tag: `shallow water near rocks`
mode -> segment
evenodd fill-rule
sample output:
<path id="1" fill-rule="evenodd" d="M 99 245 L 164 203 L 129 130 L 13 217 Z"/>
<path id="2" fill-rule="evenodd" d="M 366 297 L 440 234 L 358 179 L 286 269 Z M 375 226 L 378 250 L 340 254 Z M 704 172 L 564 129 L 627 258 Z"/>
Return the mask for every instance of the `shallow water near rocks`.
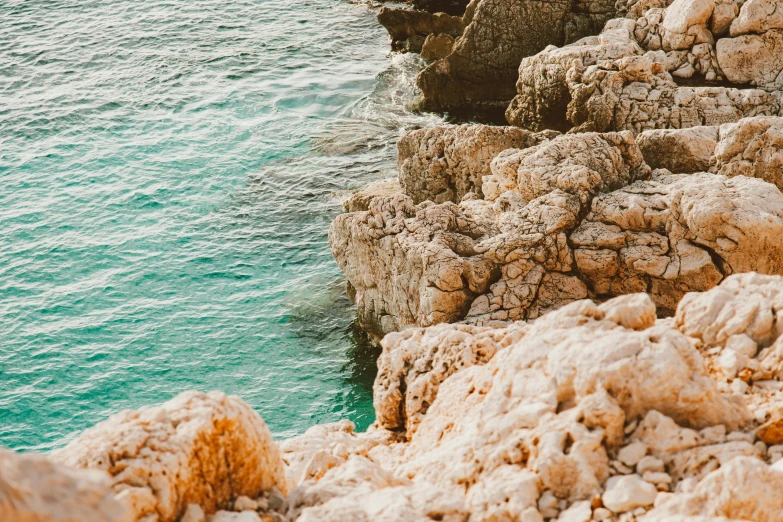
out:
<path id="1" fill-rule="evenodd" d="M 87 1 L 6 1 L 0 4 L 0 357 L 0 444 L 22 450 L 45 450 L 59 446 L 89 426 L 122 409 L 160 403 L 187 389 L 220 390 L 240 396 L 260 412 L 278 438 L 295 435 L 315 423 L 350 418 L 362 429 L 373 420 L 371 388 L 377 354 L 353 328 L 354 311 L 343 290 L 344 280 L 329 251 L 326 232 L 348 189 L 394 175 L 396 140 L 402 129 L 436 123 L 438 118 L 410 112 L 412 78 L 421 66 L 416 56 L 389 56 L 387 36 L 370 7 L 345 0 L 237 0 Z"/>

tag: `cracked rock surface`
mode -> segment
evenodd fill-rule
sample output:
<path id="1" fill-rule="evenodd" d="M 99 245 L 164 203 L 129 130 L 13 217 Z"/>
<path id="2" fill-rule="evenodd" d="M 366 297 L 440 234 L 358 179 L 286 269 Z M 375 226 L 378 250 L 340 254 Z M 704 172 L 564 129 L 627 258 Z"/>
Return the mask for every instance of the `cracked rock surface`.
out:
<path id="1" fill-rule="evenodd" d="M 600 31 L 604 23 L 615 15 L 614 3 L 606 0 L 588 0 L 576 2 L 561 0 L 549 1 L 527 0 L 473 0 L 464 15 L 465 31 L 457 37 L 450 54 L 431 64 L 419 74 L 417 82 L 422 91 L 424 107 L 430 110 L 447 110 L 482 107 L 504 107 L 514 96 L 514 84 L 520 59 L 536 53 L 551 44 L 562 45 Z"/>
<path id="2" fill-rule="evenodd" d="M 583 133 L 558 136 L 524 149 L 508 149 L 496 155 L 480 185 L 484 198 L 479 200 L 477 183 L 469 184 L 475 163 L 463 162 L 463 169 L 447 169 L 463 141 L 455 139 L 448 154 L 431 145 L 455 127 L 415 132 L 418 153 L 401 152 L 401 179 L 410 179 L 414 170 L 417 182 L 401 182 L 403 193 L 376 197 L 366 210 L 337 216 L 329 233 L 332 250 L 349 283 L 361 324 L 376 337 L 408 327 L 460 321 L 479 326 L 492 326 L 515 320 L 535 318 L 566 303 L 589 297 L 602 299 L 637 292 L 648 292 L 662 314 L 671 314 L 685 292 L 709 290 L 730 274 L 741 272 L 783 273 L 783 194 L 772 184 L 773 174 L 758 179 L 735 174 L 744 150 L 751 150 L 775 165 L 774 130 L 780 119 L 758 118 L 723 127 L 647 133 L 637 138 L 631 133 Z M 459 203 L 434 203 L 425 198 L 444 193 L 441 188 L 446 175 L 466 194 Z M 652 173 L 643 156 L 686 170 L 707 165 L 715 172 L 673 173 L 662 168 Z M 716 157 L 730 158 L 724 165 Z"/>

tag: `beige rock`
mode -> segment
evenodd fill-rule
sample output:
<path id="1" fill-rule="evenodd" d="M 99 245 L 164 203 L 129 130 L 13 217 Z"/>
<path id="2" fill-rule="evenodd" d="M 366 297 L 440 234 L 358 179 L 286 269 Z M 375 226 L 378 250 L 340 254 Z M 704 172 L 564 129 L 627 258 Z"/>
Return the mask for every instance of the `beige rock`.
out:
<path id="1" fill-rule="evenodd" d="M 94 470 L 79 470 L 54 463 L 42 455 L 28 454 L 17 454 L 0 448 L 0 520 L 10 522 L 131 522 L 136 520 L 128 506 L 116 497 L 112 490 L 109 476 L 102 472 Z"/>
<path id="2" fill-rule="evenodd" d="M 422 91 L 424 107 L 431 110 L 448 110 L 484 107 L 504 107 L 514 95 L 514 84 L 520 59 L 534 54 L 550 44 L 561 45 L 600 31 L 606 21 L 616 13 L 614 2 L 603 0 L 587 0 L 573 4 L 561 1 L 541 2 L 526 0 L 478 0 L 470 4 L 463 19 L 466 24 L 465 30 L 456 40 L 450 54 L 441 60 L 432 63 L 420 73 L 416 81 Z"/>
<path id="3" fill-rule="evenodd" d="M 693 492 L 673 495 L 643 518 L 641 522 L 660 522 L 666 520 L 685 520 L 685 516 L 723 517 L 739 520 L 751 520 L 759 522 L 770 522 L 779 520 L 783 505 L 783 500 L 778 493 L 783 484 L 783 473 L 773 469 L 756 458 L 748 457 L 740 457 L 724 464 L 720 469 L 713 472 L 700 481 Z"/>
<path id="4" fill-rule="evenodd" d="M 636 139 L 645 161 L 653 169 L 664 168 L 674 173 L 688 173 L 708 171 L 718 142 L 718 127 L 694 127 L 683 129 L 660 129 L 644 131 Z"/>
<path id="5" fill-rule="evenodd" d="M 196 504 L 189 504 L 179 522 L 206 522 L 206 516 L 204 512 L 201 507 Z"/>
<path id="6" fill-rule="evenodd" d="M 286 489 L 282 460 L 270 433 L 260 416 L 240 399 L 217 392 L 208 393 L 186 392 L 159 406 L 122 412 L 87 430 L 64 448 L 53 453 L 53 459 L 74 467 L 101 470 L 112 475 L 113 489 L 132 504 L 137 518 L 153 514 L 161 522 L 175 521 L 182 515 L 189 504 L 198 504 L 209 513 L 228 506 L 239 495 L 257 496 L 261 491 L 275 486 Z"/>
<path id="7" fill-rule="evenodd" d="M 382 427 L 393 430 L 404 429 L 407 437 L 411 437 L 437 395 L 440 384 L 451 375 L 470 366 L 487 363 L 495 354 L 496 350 L 516 342 L 524 335 L 527 326 L 523 323 L 517 323 L 503 329 L 462 325 L 439 325 L 424 329 L 413 328 L 387 335 L 382 342 L 383 352 L 378 361 L 378 372 L 374 386 L 374 402 L 377 422 Z"/>
<path id="8" fill-rule="evenodd" d="M 775 0 L 749 0 L 743 3 L 738 16 L 731 25 L 731 36 L 737 36 L 747 34 L 761 34 L 772 29 L 783 29 L 783 11 L 779 2 Z"/>
<path id="9" fill-rule="evenodd" d="M 482 198 L 482 177 L 490 174 L 490 162 L 503 150 L 515 148 L 527 148 L 541 143 L 553 134 L 549 133 L 536 134 L 514 127 L 497 127 L 467 124 L 429 127 L 408 132 L 398 142 L 398 167 L 400 184 L 405 192 L 416 204 L 428 199 L 439 204 L 446 201 L 459 202 L 469 191 Z"/>
<path id="10" fill-rule="evenodd" d="M 726 77 L 729 81 L 740 84 L 747 83 L 767 89 L 783 90 L 783 79 L 780 74 L 783 70 L 783 65 L 779 58 L 783 50 L 783 29 L 773 29 L 761 34 L 748 34 L 739 36 L 735 38 L 722 38 L 716 44 L 717 61 Z"/>
<path id="11" fill-rule="evenodd" d="M 355 212 L 368 210 L 371 202 L 377 198 L 390 197 L 403 192 L 398 179 L 389 179 L 372 183 L 367 186 L 352 193 L 344 203 L 344 207 L 347 212 Z"/>
<path id="12" fill-rule="evenodd" d="M 254 511 L 250 511 L 234 512 L 221 510 L 212 515 L 208 515 L 206 518 L 206 522 L 262 522 L 258 514 Z"/>
<path id="13" fill-rule="evenodd" d="M 301 522 L 322 521 L 380 521 L 397 522 L 441 520 L 451 522 L 467 521 L 468 514 L 461 497 L 431 485 L 420 483 L 414 485 L 408 480 L 395 477 L 364 457 L 351 456 L 345 464 L 329 471 L 319 481 L 307 480 L 292 491 L 287 501 L 289 519 Z"/>
<path id="14" fill-rule="evenodd" d="M 658 493 L 657 489 L 649 483 L 643 480 L 640 476 L 635 474 L 624 476 L 612 477 L 607 482 L 606 490 L 602 496 L 603 505 L 615 513 L 621 513 L 634 510 L 639 507 L 647 507 L 653 504 Z"/>
<path id="15" fill-rule="evenodd" d="M 719 128 L 720 135 L 710 170 L 731 177 L 741 175 L 762 179 L 783 189 L 783 153 L 781 149 L 783 145 L 783 118 L 769 117 L 758 117 L 741 120 L 734 124 L 727 124 Z"/>

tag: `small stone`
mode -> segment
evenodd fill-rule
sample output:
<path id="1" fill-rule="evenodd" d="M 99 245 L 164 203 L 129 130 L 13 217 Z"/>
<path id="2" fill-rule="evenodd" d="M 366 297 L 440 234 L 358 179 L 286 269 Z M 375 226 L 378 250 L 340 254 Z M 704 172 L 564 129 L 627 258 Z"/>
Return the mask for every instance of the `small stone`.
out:
<path id="1" fill-rule="evenodd" d="M 646 513 L 646 509 L 642 507 L 635 509 L 632 513 L 637 517 L 642 515 Z"/>
<path id="2" fill-rule="evenodd" d="M 186 509 L 184 514 L 180 520 L 180 522 L 205 522 L 206 517 L 204 512 L 200 506 L 196 504 L 189 504 Z"/>
<path id="3" fill-rule="evenodd" d="M 259 515 L 254 511 L 243 511 L 239 513 L 221 510 L 214 514 L 206 517 L 206 522 L 261 522 Z"/>
<path id="4" fill-rule="evenodd" d="M 705 445 L 714 444 L 719 444 L 725 442 L 726 438 L 726 427 L 722 425 L 717 425 L 702 429 L 699 433 Z"/>
<path id="5" fill-rule="evenodd" d="M 246 496 L 239 496 L 234 502 L 234 511 L 243 511 L 250 510 L 254 511 L 258 509 L 258 503 Z"/>
<path id="6" fill-rule="evenodd" d="M 656 457 L 652 456 L 646 456 L 640 460 L 636 468 L 638 473 L 643 476 L 647 473 L 654 472 L 665 472 L 664 462 L 660 459 Z"/>
<path id="7" fill-rule="evenodd" d="M 725 376 L 729 379 L 733 379 L 742 368 L 743 370 L 749 359 L 747 356 L 733 350 L 724 350 L 718 360 L 718 364 Z"/>
<path id="8" fill-rule="evenodd" d="M 768 445 L 777 445 L 783 443 L 783 415 L 775 415 L 772 419 L 761 426 L 756 431 L 756 437 Z M 770 452 L 773 450 L 770 447 Z"/>
<path id="9" fill-rule="evenodd" d="M 567 509 L 561 512 L 557 520 L 560 522 L 590 522 L 592 515 L 592 510 L 589 501 L 580 501 L 574 503 Z"/>
<path id="10" fill-rule="evenodd" d="M 677 489 L 678 492 L 688 493 L 693 491 L 698 483 L 697 479 L 693 477 L 689 477 L 684 479 L 678 484 Z"/>
<path id="11" fill-rule="evenodd" d="M 607 482 L 607 487 L 602 497 L 603 503 L 607 508 L 616 513 L 621 513 L 634 510 L 639 507 L 645 507 L 653 504 L 658 493 L 657 489 L 651 484 L 643 480 L 639 475 L 634 474 L 626 476 L 610 478 Z"/>
<path id="12" fill-rule="evenodd" d="M 598 521 L 609 520 L 612 516 L 612 512 L 608 509 L 602 507 L 594 510 L 593 513 L 593 520 Z"/>
<path id="13" fill-rule="evenodd" d="M 610 462 L 612 466 L 619 474 L 627 475 L 633 473 L 633 469 L 626 466 L 618 460 L 614 460 Z"/>
<path id="14" fill-rule="evenodd" d="M 529 507 L 521 513 L 519 518 L 520 522 L 543 522 L 544 518 L 540 512 L 534 507 Z"/>
<path id="15" fill-rule="evenodd" d="M 644 480 L 657 486 L 663 484 L 669 485 L 672 481 L 671 476 L 664 472 L 648 472 L 643 475 Z"/>
<path id="16" fill-rule="evenodd" d="M 739 395 L 743 395 L 748 391 L 749 386 L 746 382 L 741 379 L 734 379 L 730 386 L 732 393 Z"/>
<path id="17" fill-rule="evenodd" d="M 538 503 L 539 513 L 545 518 L 554 518 L 558 516 L 559 512 L 557 498 L 551 493 L 553 492 L 546 490 L 540 497 Z"/>
<path id="18" fill-rule="evenodd" d="M 745 334 L 739 334 L 737 335 L 733 335 L 726 341 L 726 348 L 742 354 L 749 358 L 755 357 L 758 351 L 758 347 L 755 341 Z"/>
<path id="19" fill-rule="evenodd" d="M 646 454 L 648 449 L 645 443 L 639 442 L 634 442 L 621 449 L 618 453 L 618 460 L 619 460 L 626 465 L 632 467 L 636 465 Z"/>
<path id="20" fill-rule="evenodd" d="M 741 431 L 736 431 L 728 434 L 726 438 L 727 442 L 747 442 L 751 444 L 753 443 L 755 439 L 753 435 L 749 433 L 739 432 Z"/>

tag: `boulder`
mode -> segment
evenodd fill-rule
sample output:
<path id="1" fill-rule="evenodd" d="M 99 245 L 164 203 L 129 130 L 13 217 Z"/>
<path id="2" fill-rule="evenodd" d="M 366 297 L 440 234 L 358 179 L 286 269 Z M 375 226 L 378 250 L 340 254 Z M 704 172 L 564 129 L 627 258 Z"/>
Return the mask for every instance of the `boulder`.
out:
<path id="1" fill-rule="evenodd" d="M 534 133 L 514 127 L 498 127 L 474 124 L 459 125 L 444 125 L 429 127 L 408 132 L 401 137 L 397 144 L 399 181 L 403 191 L 417 204 L 428 199 L 437 203 L 448 201 L 459 203 L 469 192 L 482 199 L 482 178 L 490 173 L 490 164 L 499 153 L 507 149 L 526 148 L 540 143 L 552 137 L 552 133 Z"/>
<path id="2" fill-rule="evenodd" d="M 444 34 L 454 37 L 460 36 L 464 28 L 463 18 L 456 16 L 452 16 L 442 12 L 434 13 L 423 11 L 396 8 L 382 7 L 377 16 L 379 23 L 385 27 L 389 33 L 391 40 L 391 46 L 393 51 L 420 52 L 428 34 Z"/>
<path id="3" fill-rule="evenodd" d="M 280 454 L 269 430 L 259 415 L 240 399 L 217 392 L 208 393 L 186 392 L 159 406 L 143 408 L 137 411 L 124 411 L 89 429 L 66 446 L 52 454 L 53 459 L 76 468 L 100 470 L 111 475 L 114 492 L 131 504 L 136 517 L 161 522 L 175 522 L 190 504 L 198 504 L 208 513 L 227 508 L 239 494 L 255 497 L 262 491 L 277 487 L 283 491 L 287 489 Z"/>

